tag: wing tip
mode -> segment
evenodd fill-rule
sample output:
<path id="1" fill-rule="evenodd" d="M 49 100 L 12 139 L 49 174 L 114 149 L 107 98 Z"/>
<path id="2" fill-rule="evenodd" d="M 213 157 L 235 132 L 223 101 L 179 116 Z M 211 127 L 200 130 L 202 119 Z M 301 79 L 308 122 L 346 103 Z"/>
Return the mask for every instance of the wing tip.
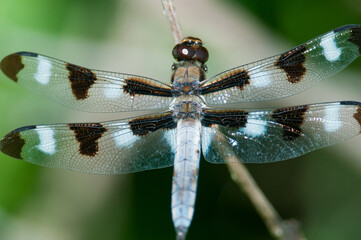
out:
<path id="1" fill-rule="evenodd" d="M 20 133 L 18 132 L 10 132 L 4 137 L 0 140 L 0 151 L 9 156 L 17 159 L 21 159 L 22 161 L 21 153 L 23 145 L 24 147 L 25 141 L 25 140 L 21 138 Z"/>
<path id="2" fill-rule="evenodd" d="M 36 126 L 35 125 L 31 125 L 29 126 L 21 127 L 14 130 L 9 133 L 3 137 L 0 141 L 0 151 L 9 156 L 15 158 L 22 160 L 23 160 L 22 156 L 21 155 L 22 149 L 25 144 L 25 140 L 21 137 L 21 132 L 28 130 L 30 130 L 36 128 Z"/>
<path id="3" fill-rule="evenodd" d="M 15 53 L 11 54 L 2 59 L 1 64 L 0 62 L 0 67 L 4 74 L 11 79 L 16 82 L 18 81 L 18 77 L 17 76 L 18 72 L 22 70 L 24 68 L 24 64 L 22 62 L 21 55 L 17 54 L 18 53 Z"/>
<path id="4" fill-rule="evenodd" d="M 24 64 L 22 62 L 22 56 L 34 57 L 38 57 L 38 54 L 30 52 L 18 52 L 9 55 L 2 59 L 1 64 L 0 62 L 0 67 L 4 74 L 11 79 L 16 82 L 18 81 L 18 77 L 17 76 L 20 71 L 24 68 Z"/>

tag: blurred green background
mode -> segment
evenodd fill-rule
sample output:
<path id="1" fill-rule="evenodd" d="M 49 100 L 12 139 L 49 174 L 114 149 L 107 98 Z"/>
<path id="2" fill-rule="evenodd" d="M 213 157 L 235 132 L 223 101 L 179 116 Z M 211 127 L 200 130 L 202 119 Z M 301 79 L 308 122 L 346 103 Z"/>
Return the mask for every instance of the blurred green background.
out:
<path id="1" fill-rule="evenodd" d="M 71 240 L 114 239 L 174 239 L 175 235 L 171 219 L 170 200 L 172 169 L 162 169 L 121 176 L 95 176 L 39 167 L 16 160 L 0 154 L 0 239 L 8 240 L 31 239 Z M 0 58 L 17 51 L 31 51 L 41 53 L 91 68 L 130 73 L 147 76 L 169 82 L 172 61 L 171 50 L 174 44 L 167 21 L 163 15 L 160 1 L 82 0 L 2 0 L 0 4 Z M 339 26 L 352 23 L 361 24 L 361 2 L 347 0 L 317 1 L 277 1 L 231 0 L 224 1 L 206 0 L 176 0 L 175 5 L 185 35 L 194 35 L 203 39 L 210 53 L 209 76 L 229 68 L 285 51 L 292 47 Z M 303 231 L 308 239 L 358 239 L 361 234 L 361 174 L 361 139 L 359 137 L 334 147 L 317 151 L 297 159 L 273 164 L 247 165 L 256 180 L 284 219 L 295 218 L 301 222 Z M 195 214 L 187 239 L 272 239 L 248 199 L 231 179 L 225 166 L 208 164 L 202 158 Z M 0 136 L 18 127 L 34 124 L 101 120 L 123 118 L 125 114 L 102 115 L 77 112 L 46 100 L 35 94 L 25 91 L 1 74 L 0 79 Z M 346 70 L 305 93 L 283 100 L 252 105 L 256 107 L 283 106 L 325 101 L 348 100 L 361 100 L 361 61 L 359 58 Z"/>

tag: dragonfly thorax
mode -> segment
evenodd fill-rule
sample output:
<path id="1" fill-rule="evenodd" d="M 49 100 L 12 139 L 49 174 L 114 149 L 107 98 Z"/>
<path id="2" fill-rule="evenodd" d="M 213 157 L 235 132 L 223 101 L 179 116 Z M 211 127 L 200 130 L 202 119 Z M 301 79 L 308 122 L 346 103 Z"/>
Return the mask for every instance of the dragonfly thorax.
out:
<path id="1" fill-rule="evenodd" d="M 198 119 L 200 118 L 203 111 L 206 107 L 206 105 L 203 98 L 199 96 L 189 95 L 183 95 L 175 98 L 170 106 L 171 111 L 172 110 L 174 118 L 177 119 L 182 119 L 191 118 Z"/>
<path id="2" fill-rule="evenodd" d="M 174 71 L 171 79 L 172 85 L 173 83 L 172 90 L 173 96 L 188 95 L 192 94 L 197 95 L 199 94 L 199 87 L 200 89 L 199 83 L 205 79 L 205 73 L 204 69 L 203 64 L 197 61 L 182 61 L 174 64 Z"/>

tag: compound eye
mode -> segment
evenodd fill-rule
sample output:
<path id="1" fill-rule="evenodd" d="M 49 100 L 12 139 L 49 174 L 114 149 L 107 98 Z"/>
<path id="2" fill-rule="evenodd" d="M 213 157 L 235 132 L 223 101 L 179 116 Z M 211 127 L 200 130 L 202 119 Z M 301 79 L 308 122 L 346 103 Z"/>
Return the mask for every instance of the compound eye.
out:
<path id="1" fill-rule="evenodd" d="M 192 59 L 192 58 L 195 54 L 196 51 L 195 50 L 192 46 L 188 46 L 183 44 L 177 44 L 173 49 L 172 53 L 174 58 L 179 61 L 186 59 Z"/>
<path id="2" fill-rule="evenodd" d="M 208 59 L 208 55 L 209 57 L 207 49 L 203 47 L 199 47 L 201 48 L 198 48 L 196 53 L 197 59 L 198 60 L 203 63 L 205 63 Z"/>

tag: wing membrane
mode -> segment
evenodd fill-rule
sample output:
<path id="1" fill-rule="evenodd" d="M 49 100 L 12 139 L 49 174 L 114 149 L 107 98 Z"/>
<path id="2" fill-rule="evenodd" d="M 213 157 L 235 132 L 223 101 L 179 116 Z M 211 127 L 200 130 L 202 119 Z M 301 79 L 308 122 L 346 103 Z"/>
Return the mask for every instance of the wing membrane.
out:
<path id="1" fill-rule="evenodd" d="M 348 25 L 336 29 L 313 39 L 303 44 L 280 55 L 278 55 L 228 70 L 202 83 L 201 92 L 204 96 L 208 104 L 219 104 L 258 101 L 278 99 L 293 95 L 311 87 L 322 79 L 335 74 L 343 69 L 358 57 L 361 52 L 361 25 Z"/>
<path id="2" fill-rule="evenodd" d="M 206 112 L 202 130 L 202 147 L 204 156 L 207 161 L 214 163 L 225 163 L 227 160 L 227 156 L 234 156 L 241 161 L 247 163 L 260 163 L 280 161 L 300 156 L 314 150 L 336 144 L 356 135 L 360 133 L 361 129 L 361 102 L 334 102 L 332 103 L 325 103 L 299 106 L 270 110 L 250 112 L 233 110 L 233 113 L 228 110 L 228 114 L 224 115 L 225 110 L 221 110 Z M 212 125 L 206 124 L 208 119 L 208 122 L 216 122 Z M 213 120 L 218 117 L 218 121 Z"/>
<path id="3" fill-rule="evenodd" d="M 3 59 L 1 63 L 1 68 L 4 73 L 16 82 L 24 87 L 65 105 L 79 110 L 93 112 L 112 112 L 142 110 L 159 109 L 164 109 L 168 107 L 172 99 L 171 88 L 169 85 L 160 82 L 149 78 L 126 74 L 94 70 L 89 69 L 52 58 L 34 53 L 24 52 L 19 52 L 8 56 Z"/>
<path id="4" fill-rule="evenodd" d="M 100 123 L 85 123 L 30 126 L 17 129 L 11 132 L 0 141 L 0 150 L 9 156 L 39 165 L 48 167 L 65 169 L 95 174 L 121 174 L 159 168 L 167 167 L 173 165 L 175 137 L 175 123 L 169 112 L 154 116 L 146 116 L 133 119 L 125 119 L 121 121 L 112 121 Z"/>

